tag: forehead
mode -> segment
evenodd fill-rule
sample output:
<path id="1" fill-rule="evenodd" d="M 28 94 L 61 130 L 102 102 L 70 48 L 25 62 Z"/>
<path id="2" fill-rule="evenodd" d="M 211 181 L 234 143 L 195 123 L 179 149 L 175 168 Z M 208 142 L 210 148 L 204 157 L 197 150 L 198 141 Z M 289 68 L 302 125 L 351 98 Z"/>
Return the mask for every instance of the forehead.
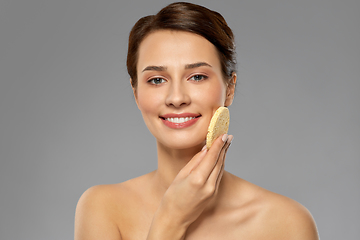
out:
<path id="1" fill-rule="evenodd" d="M 159 30 L 148 35 L 142 42 L 139 47 L 138 67 L 138 71 L 149 65 L 167 66 L 170 67 L 183 66 L 190 63 L 201 62 L 206 62 L 215 68 L 220 68 L 220 61 L 216 47 L 210 42 L 202 36 L 192 33 L 181 31 L 163 30 Z"/>

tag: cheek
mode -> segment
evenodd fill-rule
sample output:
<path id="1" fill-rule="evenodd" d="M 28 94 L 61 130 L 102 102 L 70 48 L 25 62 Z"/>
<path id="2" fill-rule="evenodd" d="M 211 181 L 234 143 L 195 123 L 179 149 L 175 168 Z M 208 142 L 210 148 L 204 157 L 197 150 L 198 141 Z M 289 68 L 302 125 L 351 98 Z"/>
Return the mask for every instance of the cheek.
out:
<path id="1" fill-rule="evenodd" d="M 224 84 L 220 83 L 218 83 L 209 85 L 205 88 L 199 89 L 199 91 L 197 94 L 197 98 L 203 102 L 209 104 L 207 105 L 212 105 L 221 106 L 224 104 L 225 100 L 226 93 L 225 89 Z"/>
<path id="2" fill-rule="evenodd" d="M 143 115 L 145 114 L 149 114 L 153 113 L 157 108 L 158 110 L 158 106 L 161 101 L 159 94 L 152 94 L 151 91 L 143 91 L 139 90 L 138 93 L 137 98 L 138 102 L 138 106 Z"/>

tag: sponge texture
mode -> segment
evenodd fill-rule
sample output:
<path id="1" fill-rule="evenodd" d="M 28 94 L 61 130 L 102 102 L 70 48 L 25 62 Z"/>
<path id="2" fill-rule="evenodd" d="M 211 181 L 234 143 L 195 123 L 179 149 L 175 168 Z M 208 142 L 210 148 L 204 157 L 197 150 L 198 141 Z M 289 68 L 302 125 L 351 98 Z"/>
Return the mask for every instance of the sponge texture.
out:
<path id="1" fill-rule="evenodd" d="M 219 107 L 214 114 L 210 122 L 206 139 L 206 144 L 208 149 L 210 148 L 213 143 L 220 135 L 225 134 L 228 132 L 229 124 L 230 120 L 230 116 L 228 108 L 224 107 Z"/>

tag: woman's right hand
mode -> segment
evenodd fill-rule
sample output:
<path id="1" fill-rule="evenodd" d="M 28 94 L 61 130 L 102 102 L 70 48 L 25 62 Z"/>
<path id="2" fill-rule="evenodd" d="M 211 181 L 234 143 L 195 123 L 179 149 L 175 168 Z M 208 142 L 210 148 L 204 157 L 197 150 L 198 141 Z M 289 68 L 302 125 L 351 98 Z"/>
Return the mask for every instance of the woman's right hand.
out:
<path id="1" fill-rule="evenodd" d="M 225 134 L 217 139 L 209 150 L 203 150 L 196 154 L 178 174 L 163 196 L 161 203 L 155 215 L 149 234 L 148 239 L 156 239 L 151 236 L 159 238 L 160 234 L 165 240 L 167 236 L 172 239 L 182 239 L 189 225 L 195 221 L 201 214 L 209 203 L 216 195 L 224 169 L 224 163 L 227 150 L 233 137 Z M 158 228 L 157 224 L 161 224 L 162 228 Z"/>

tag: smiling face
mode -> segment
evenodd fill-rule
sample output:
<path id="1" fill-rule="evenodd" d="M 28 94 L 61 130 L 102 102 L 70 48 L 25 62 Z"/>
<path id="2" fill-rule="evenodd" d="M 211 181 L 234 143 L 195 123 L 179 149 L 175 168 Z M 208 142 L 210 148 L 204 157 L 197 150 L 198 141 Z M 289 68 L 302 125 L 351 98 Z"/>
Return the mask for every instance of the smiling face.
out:
<path id="1" fill-rule="evenodd" d="M 231 105 L 234 92 L 234 85 L 226 86 L 222 76 L 221 66 L 217 51 L 214 45 L 201 36 L 188 32 L 164 30 L 160 30 L 148 35 L 140 44 L 137 67 L 138 84 L 134 92 L 136 101 L 148 128 L 158 141 L 169 148 L 182 149 L 204 145 L 208 126 L 212 116 L 218 107 Z"/>

